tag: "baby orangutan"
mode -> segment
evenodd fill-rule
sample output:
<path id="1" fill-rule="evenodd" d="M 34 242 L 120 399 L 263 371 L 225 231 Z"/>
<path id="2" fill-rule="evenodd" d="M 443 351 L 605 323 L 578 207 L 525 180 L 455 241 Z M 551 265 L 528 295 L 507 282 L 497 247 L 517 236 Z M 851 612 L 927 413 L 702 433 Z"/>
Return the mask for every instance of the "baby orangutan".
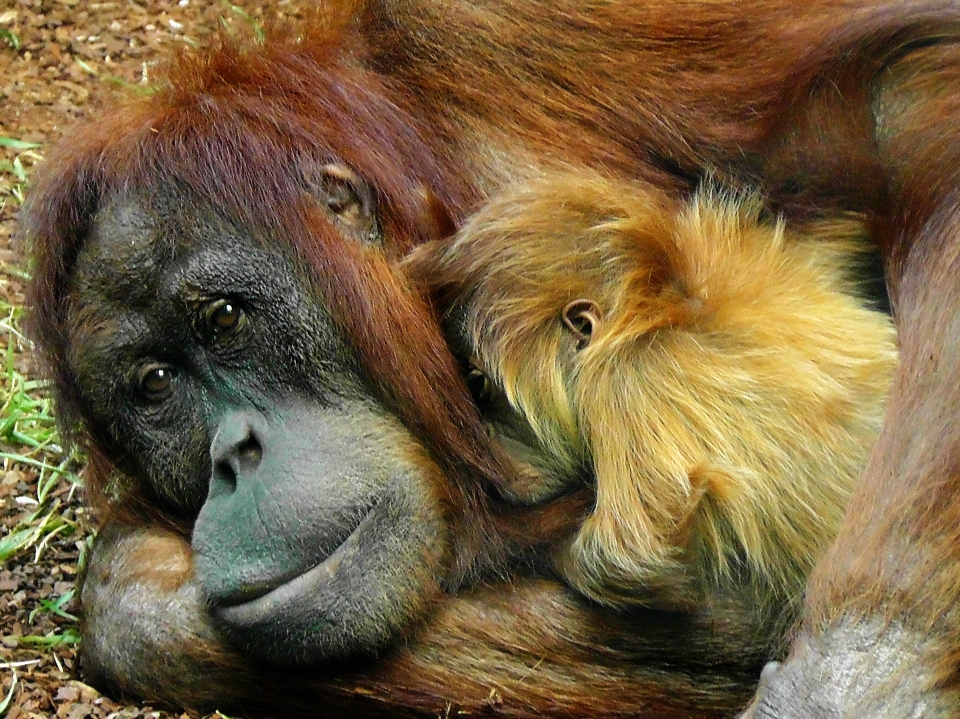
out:
<path id="1" fill-rule="evenodd" d="M 449 340 L 468 366 L 468 380 L 491 432 L 514 462 L 516 473 L 504 490 L 518 502 L 541 503 L 584 484 L 595 483 L 595 509 L 556 558 L 556 568 L 575 589 L 600 602 L 690 610 L 728 592 L 756 592 L 759 606 L 796 608 L 809 570 L 838 530 L 845 507 L 878 433 L 898 353 L 891 319 L 861 298 L 853 270 L 870 248 L 861 223 L 849 218 L 791 228 L 763 217 L 760 201 L 707 188 L 685 203 L 675 203 L 652 188 L 579 174 L 549 178 L 510 189 L 487 204 L 454 238 L 425 245 L 405 261 L 412 276 L 426 283 L 442 310 Z"/>

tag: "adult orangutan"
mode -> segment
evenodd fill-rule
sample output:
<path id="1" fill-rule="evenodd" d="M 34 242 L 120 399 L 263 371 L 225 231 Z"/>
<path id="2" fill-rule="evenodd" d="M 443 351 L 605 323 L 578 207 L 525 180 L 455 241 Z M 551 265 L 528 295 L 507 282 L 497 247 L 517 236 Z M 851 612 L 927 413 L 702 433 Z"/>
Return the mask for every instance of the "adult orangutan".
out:
<path id="1" fill-rule="evenodd" d="M 164 88 L 76 134 L 48 159 L 27 211 L 26 229 L 35 244 L 34 330 L 53 375 L 65 428 L 82 428 L 94 456 L 89 488 L 107 523 L 93 553 L 86 586 L 84 663 L 89 677 L 107 687 L 184 705 L 386 716 L 488 711 L 511 715 L 691 717 L 728 715 L 744 702 L 776 639 L 736 597 L 693 615 L 603 610 L 551 579 L 543 558 L 581 525 L 594 500 L 587 489 L 529 506 L 506 501 L 510 466 L 491 443 L 427 304 L 390 264 L 408 249 L 461 223 L 496 188 L 562 165 L 598 167 L 685 196 L 708 170 L 726 183 L 759 185 L 789 225 L 819 213 L 862 212 L 881 251 L 899 332 L 901 361 L 879 441 L 837 540 L 813 578 L 800 634 L 785 666 L 766 673 L 757 716 L 951 716 L 957 708 L 958 436 L 958 358 L 957 144 L 951 132 L 960 114 L 960 12 L 954 3 L 833 0 L 686 3 L 362 0 L 325 4 L 313 25 L 244 50 L 229 43 L 178 60 Z M 264 668 L 271 663 L 315 666 L 295 671 Z"/>

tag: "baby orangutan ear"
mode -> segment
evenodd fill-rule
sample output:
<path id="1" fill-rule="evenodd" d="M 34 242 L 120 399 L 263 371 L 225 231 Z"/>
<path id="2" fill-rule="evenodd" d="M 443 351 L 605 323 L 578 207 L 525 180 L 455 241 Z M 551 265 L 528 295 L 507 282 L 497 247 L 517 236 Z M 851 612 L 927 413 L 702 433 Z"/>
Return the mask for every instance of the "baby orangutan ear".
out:
<path id="1" fill-rule="evenodd" d="M 377 219 L 376 194 L 374 189 L 347 166 L 340 164 L 329 164 L 320 168 L 318 172 L 307 179 L 308 188 L 327 209 L 332 215 L 342 230 L 366 243 L 380 245 L 382 240 Z"/>
<path id="2" fill-rule="evenodd" d="M 562 321 L 566 329 L 570 331 L 576 339 L 578 351 L 588 346 L 594 332 L 599 327 L 603 317 L 602 311 L 594 301 L 587 299 L 578 299 L 570 302 L 563 309 L 561 315 Z"/>

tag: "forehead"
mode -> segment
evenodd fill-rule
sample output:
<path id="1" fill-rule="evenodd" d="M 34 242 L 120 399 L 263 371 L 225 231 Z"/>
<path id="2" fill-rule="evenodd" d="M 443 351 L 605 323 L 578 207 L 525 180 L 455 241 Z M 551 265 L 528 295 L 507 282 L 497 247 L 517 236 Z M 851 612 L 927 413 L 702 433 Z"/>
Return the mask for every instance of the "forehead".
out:
<path id="1" fill-rule="evenodd" d="M 296 263 L 287 262 L 287 255 L 278 242 L 265 241 L 256 230 L 231 221 L 210 204 L 168 188 L 163 188 L 150 192 L 135 191 L 109 198 L 97 213 L 73 269 L 71 295 L 95 296 L 110 303 L 122 303 L 128 310 L 151 302 L 165 294 L 164 289 L 186 272 L 203 268 L 215 272 L 218 266 L 225 272 L 246 273 L 256 261 L 282 262 L 293 274 Z"/>
<path id="2" fill-rule="evenodd" d="M 94 219 L 90 232 L 78 256 L 73 275 L 74 293 L 78 291 L 82 294 L 94 293 L 105 298 L 130 300 L 156 292 L 156 285 L 176 243 L 162 229 L 158 214 L 147 204 L 136 197 L 115 198 L 103 206 Z"/>

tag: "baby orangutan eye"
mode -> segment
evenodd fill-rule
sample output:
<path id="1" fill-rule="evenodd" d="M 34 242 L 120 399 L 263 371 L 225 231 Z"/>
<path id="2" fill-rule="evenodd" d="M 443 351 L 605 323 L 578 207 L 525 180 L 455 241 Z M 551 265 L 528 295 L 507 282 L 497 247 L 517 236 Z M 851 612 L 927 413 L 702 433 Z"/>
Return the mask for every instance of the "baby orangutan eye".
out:
<path id="1" fill-rule="evenodd" d="M 176 372 L 171 366 L 162 364 L 150 364 L 141 369 L 139 376 L 139 388 L 142 395 L 149 401 L 160 401 L 169 395 Z"/>
<path id="2" fill-rule="evenodd" d="M 469 390 L 476 404 L 482 409 L 490 400 L 492 396 L 492 384 L 488 376 L 471 362 L 465 379 Z"/>

